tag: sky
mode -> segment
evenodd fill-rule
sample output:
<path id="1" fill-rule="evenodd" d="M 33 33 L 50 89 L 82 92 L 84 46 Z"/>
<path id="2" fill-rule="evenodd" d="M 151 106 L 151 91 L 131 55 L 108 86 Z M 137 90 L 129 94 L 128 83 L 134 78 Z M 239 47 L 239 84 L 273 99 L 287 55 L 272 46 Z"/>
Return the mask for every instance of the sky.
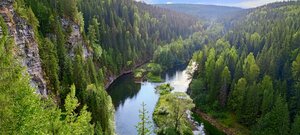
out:
<path id="1" fill-rule="evenodd" d="M 200 4 L 217 5 L 231 6 L 235 7 L 250 8 L 261 6 L 266 4 L 278 1 L 284 1 L 282 0 L 135 0 L 138 1 L 142 1 L 148 4 L 176 4 L 180 3 L 191 4 Z"/>

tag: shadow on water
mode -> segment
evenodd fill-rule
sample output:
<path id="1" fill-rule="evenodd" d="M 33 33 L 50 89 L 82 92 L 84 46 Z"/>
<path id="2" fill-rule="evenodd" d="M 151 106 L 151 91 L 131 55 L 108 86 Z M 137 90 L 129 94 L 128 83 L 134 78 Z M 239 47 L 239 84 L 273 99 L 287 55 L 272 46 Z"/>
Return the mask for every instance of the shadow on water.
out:
<path id="1" fill-rule="evenodd" d="M 118 135 L 133 135 L 137 134 L 136 125 L 140 121 L 139 114 L 139 110 L 143 101 L 146 105 L 146 109 L 149 113 L 148 112 L 150 122 L 154 125 L 152 118 L 152 114 L 154 110 L 156 104 L 159 98 L 159 94 L 155 93 L 155 87 L 162 83 L 153 83 L 146 81 L 139 83 L 135 83 L 134 78 L 132 74 L 128 74 L 121 77 L 116 80 L 107 90 L 112 99 L 116 111 L 115 113 L 116 131 Z M 163 83 L 170 83 L 174 87 L 173 91 L 182 92 L 186 92 L 187 89 L 190 82 L 187 65 L 183 65 L 181 66 L 176 66 L 175 68 L 168 70 L 164 73 L 162 73 L 162 78 L 166 81 Z M 155 126 L 153 126 L 151 135 L 155 135 L 154 130 Z"/>
<path id="2" fill-rule="evenodd" d="M 134 78 L 132 74 L 130 74 L 122 76 L 115 81 L 108 89 L 108 93 L 112 98 L 113 96 L 112 101 L 116 109 L 117 110 L 119 106 L 123 106 L 125 102 L 126 99 L 131 99 L 136 97 L 141 88 L 141 84 L 137 83 L 134 82 Z"/>
<path id="3" fill-rule="evenodd" d="M 108 89 L 108 93 L 111 97 L 116 110 L 115 115 L 116 127 L 116 131 L 118 135 L 132 135 L 137 134 L 135 125 L 140 121 L 139 116 L 139 110 L 143 101 L 146 105 L 146 110 L 149 111 L 149 118 L 152 124 L 155 125 L 152 119 L 152 114 L 159 97 L 159 96 L 155 91 L 155 87 L 162 83 L 153 83 L 146 81 L 139 83 L 135 83 L 134 78 L 132 74 L 128 74 L 121 77 L 116 80 Z M 162 74 L 162 78 L 167 81 L 164 83 L 180 82 L 181 79 L 185 80 L 184 76 L 182 76 L 183 72 L 186 68 L 186 64 L 181 66 L 176 66 L 176 68 L 171 69 Z M 151 130 L 154 131 L 154 125 Z M 156 133 L 152 132 L 152 135 Z"/>

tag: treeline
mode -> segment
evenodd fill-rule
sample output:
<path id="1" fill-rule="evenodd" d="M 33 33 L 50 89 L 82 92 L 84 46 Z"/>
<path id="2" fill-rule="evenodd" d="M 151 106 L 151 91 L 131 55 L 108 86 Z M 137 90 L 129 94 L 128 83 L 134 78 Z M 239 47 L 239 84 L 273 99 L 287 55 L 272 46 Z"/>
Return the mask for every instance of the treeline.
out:
<path id="1" fill-rule="evenodd" d="M 110 97 L 105 91 L 104 86 L 112 77 L 121 73 L 127 70 L 131 70 L 137 65 L 141 64 L 147 60 L 151 59 L 154 51 L 159 46 L 163 44 L 168 43 L 180 37 L 187 37 L 192 33 L 201 29 L 201 25 L 198 24 L 196 20 L 188 16 L 164 10 L 158 10 L 157 8 L 150 6 L 146 9 L 157 9 L 143 11 L 148 6 L 129 0 L 120 1 L 116 0 L 35 0 L 15 0 L 13 6 L 17 14 L 28 22 L 34 31 L 35 39 L 39 46 L 39 51 L 45 80 L 47 81 L 47 87 L 49 100 L 53 99 L 55 103 L 59 106 L 59 109 L 52 105 L 55 109 L 64 112 L 71 111 L 66 105 L 68 102 L 68 93 L 72 93 L 71 97 L 78 100 L 78 104 L 72 101 L 74 113 L 84 114 L 79 111 L 84 109 L 84 113 L 88 114 L 85 120 L 91 124 L 85 126 L 94 128 L 94 133 L 109 135 L 114 134 L 114 110 Z M 36 104 L 39 108 L 36 109 L 46 113 L 47 109 L 43 110 L 40 106 L 48 106 L 48 104 L 38 103 L 38 97 L 30 94 L 35 97 L 34 102 L 27 103 L 29 106 Z M 65 120 L 65 115 L 57 115 L 54 119 Z M 20 104 L 19 109 L 22 110 L 24 106 Z M 77 115 L 71 118 L 77 121 Z M 24 113 L 24 118 L 31 115 Z M 31 92 L 28 85 L 27 93 Z M 47 119 L 39 124 L 46 123 L 48 119 Z M 7 132 L 14 130 L 14 128 L 10 128 Z M 9 114 L 5 114 L 4 117 L 9 117 Z M 12 105 L 16 100 L 11 100 Z M 17 75 L 11 78 L 17 79 Z M 22 90 L 17 86 L 16 90 Z M 17 116 L 19 112 L 12 114 Z M 1 80 L 0 83 L 7 83 Z M 27 84 L 23 86 L 27 89 Z M 19 128 L 23 128 L 22 123 Z M 72 96 L 75 92 L 76 97 Z M 43 134 L 48 132 L 41 131 Z M 15 94 L 22 94 L 17 92 Z"/>
<path id="2" fill-rule="evenodd" d="M 217 118 L 224 119 L 226 112 L 233 113 L 236 117 L 238 122 L 251 129 L 251 134 L 276 134 L 287 135 L 289 134 L 298 135 L 300 131 L 299 123 L 300 111 L 300 87 L 299 83 L 300 71 L 300 52 L 299 48 L 300 44 L 300 6 L 300 2 L 286 2 L 272 4 L 249 11 L 246 16 L 239 18 L 241 19 L 231 21 L 229 30 L 226 35 L 216 41 L 209 41 L 207 45 L 200 51 L 193 56 L 194 60 L 198 63 L 198 69 L 191 84 L 191 95 L 197 107 Z"/>
<path id="3" fill-rule="evenodd" d="M 169 69 L 173 67 L 188 63 L 188 62 L 191 58 L 193 53 L 198 50 L 202 48 L 208 38 L 203 32 L 197 32 L 188 38 L 184 40 L 180 37 L 180 38 L 170 43 L 163 46 L 159 46 L 155 51 L 153 57 L 153 61 L 156 63 L 160 64 L 163 68 L 164 69 Z"/>
<path id="4" fill-rule="evenodd" d="M 189 16 L 171 12 L 167 10 L 163 10 L 153 6 L 133 1 L 134 0 L 121 0 L 123 1 L 115 0 L 91 0 L 87 1 L 79 1 L 79 9 L 83 14 L 87 36 L 92 44 L 91 48 L 96 48 L 97 46 L 101 46 L 101 52 L 97 52 L 97 49 L 94 49 L 95 54 L 102 54 L 94 60 L 98 65 L 103 68 L 107 76 L 119 74 L 125 70 L 128 70 L 146 61 L 151 59 L 154 51 L 160 45 L 171 42 L 172 40 L 181 37 L 187 37 L 194 32 L 199 30 L 202 27 L 197 25 L 197 20 Z"/>
<path id="5" fill-rule="evenodd" d="M 110 96 L 106 92 L 103 86 L 105 77 L 103 69 L 98 68 L 94 61 L 95 57 L 89 56 L 95 48 L 91 48 L 89 41 L 85 35 L 83 26 L 83 16 L 78 10 L 76 0 L 16 0 L 14 3 L 14 10 L 31 25 L 35 35 L 35 39 L 39 45 L 39 50 L 44 76 L 47 82 L 47 86 L 49 102 L 53 99 L 51 106 L 55 109 L 74 115 L 75 116 L 70 116 L 70 121 L 66 121 L 65 125 L 82 126 L 79 124 L 86 124 L 81 127 L 76 127 L 69 129 L 70 133 L 79 134 L 103 134 L 108 135 L 115 134 L 114 123 L 114 110 Z M 28 103 L 29 106 L 49 106 L 48 104 L 44 104 L 38 100 L 38 95 L 31 95 L 36 98 L 35 102 Z M 43 114 L 39 114 L 41 116 L 35 116 L 37 120 L 44 119 L 44 122 L 39 123 L 30 121 L 38 125 L 45 123 L 54 124 L 46 118 L 42 118 Z M 58 114 L 59 115 L 52 118 L 55 120 L 68 120 L 68 117 Z M 81 119 L 77 113 L 87 115 L 84 119 L 87 123 L 81 123 Z M 36 109 L 44 113 L 48 113 L 49 109 L 41 107 Z M 49 132 L 42 128 L 40 129 L 35 129 L 41 134 Z M 73 100 L 69 101 L 68 94 L 71 92 Z M 25 114 L 23 117 L 33 117 L 33 115 Z M 87 133 L 81 132 L 77 132 L 77 130 L 86 130 Z M 20 104 L 19 109 L 24 109 L 22 104 Z M 15 128 L 7 129 L 8 133 Z M 69 102 L 73 106 L 65 106 Z M 56 132 L 56 129 L 51 129 L 51 132 Z M 62 134 L 69 133 L 62 130 Z M 24 125 L 20 125 L 20 129 L 24 127 Z M 17 116 L 21 111 L 19 112 L 15 112 Z M 63 128 L 65 127 L 60 127 L 58 122 L 58 128 Z M 9 117 L 11 115 L 5 115 L 5 117 Z M 23 89 L 16 88 L 16 90 L 21 90 Z M 73 121 L 78 121 L 78 123 L 74 123 Z M 59 109 L 55 107 L 59 105 Z M 69 40 L 71 36 L 73 39 Z M 90 128 L 86 129 L 88 125 Z M 15 133 L 22 133 L 18 131 Z M 47 118 L 47 114 L 44 114 Z M 17 95 L 18 93 L 13 93 Z"/>
<path id="6" fill-rule="evenodd" d="M 75 94 L 75 86 L 71 85 L 71 92 L 67 96 L 65 100 L 64 109 L 60 109 L 49 99 L 45 99 L 41 101 L 40 96 L 34 93 L 35 90 L 31 88 L 28 74 L 23 74 L 26 72 L 20 64 L 15 58 L 13 54 L 14 44 L 14 40 L 10 37 L 7 26 L 2 17 L 0 17 L 0 26 L 1 30 L 0 45 L 0 83 L 0 130 L 1 134 L 89 134 L 91 135 L 95 133 L 93 129 L 95 125 L 90 123 L 92 118 L 91 113 L 87 111 L 87 106 L 83 105 L 82 109 L 77 108 L 79 104 Z"/>

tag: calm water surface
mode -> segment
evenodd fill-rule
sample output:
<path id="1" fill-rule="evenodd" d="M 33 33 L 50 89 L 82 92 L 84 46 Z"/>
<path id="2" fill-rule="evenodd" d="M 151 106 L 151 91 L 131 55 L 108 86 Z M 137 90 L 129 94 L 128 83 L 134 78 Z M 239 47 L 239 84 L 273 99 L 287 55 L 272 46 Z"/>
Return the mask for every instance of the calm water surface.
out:
<path id="1" fill-rule="evenodd" d="M 150 119 L 153 124 L 152 118 L 152 114 L 159 97 L 159 95 L 155 93 L 155 87 L 162 83 L 153 83 L 145 81 L 140 84 L 134 82 L 134 78 L 132 74 L 124 76 L 120 78 L 108 89 L 108 93 L 112 96 L 112 100 L 116 110 L 115 114 L 116 126 L 116 131 L 118 135 L 136 135 L 137 132 L 135 127 L 139 121 L 139 110 L 143 101 L 146 105 L 146 108 L 149 112 Z M 190 66 L 186 67 L 187 66 L 181 66 L 167 72 L 162 75 L 165 81 L 164 83 L 170 83 L 174 87 L 174 91 L 186 92 L 190 81 L 188 73 Z"/>

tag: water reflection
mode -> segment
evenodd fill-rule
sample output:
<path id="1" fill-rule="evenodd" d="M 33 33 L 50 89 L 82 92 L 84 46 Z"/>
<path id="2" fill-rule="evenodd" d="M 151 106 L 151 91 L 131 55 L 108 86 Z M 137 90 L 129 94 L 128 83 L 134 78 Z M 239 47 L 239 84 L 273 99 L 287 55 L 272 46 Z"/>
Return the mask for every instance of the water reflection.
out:
<path id="1" fill-rule="evenodd" d="M 158 100 L 159 96 L 155 91 L 155 87 L 161 84 L 161 83 L 142 82 L 141 84 L 136 84 L 132 74 L 130 74 L 120 78 L 108 89 L 108 93 L 112 96 L 112 100 L 116 110 L 115 114 L 116 126 L 116 131 L 118 135 L 136 135 L 137 132 L 135 127 L 139 121 L 139 110 L 143 101 L 146 105 L 146 108 L 149 112 L 150 119 L 153 124 L 152 118 L 152 114 Z M 186 69 L 186 65 L 183 65 L 170 70 L 163 74 L 164 83 L 170 83 L 174 87 L 174 91 L 186 92 L 187 89 L 190 82 L 188 71 L 190 66 Z M 195 67 L 194 65 L 191 66 Z M 153 128 L 154 131 L 154 125 Z"/>
<path id="2" fill-rule="evenodd" d="M 113 104 L 114 104 L 116 110 L 117 110 L 119 106 L 123 106 L 126 100 L 127 99 L 131 99 L 136 98 L 136 96 L 141 89 L 141 84 L 136 83 L 134 82 L 134 78 L 130 73 L 129 75 L 125 75 L 116 80 L 110 87 L 108 90 L 109 95 L 111 95 Z"/>

